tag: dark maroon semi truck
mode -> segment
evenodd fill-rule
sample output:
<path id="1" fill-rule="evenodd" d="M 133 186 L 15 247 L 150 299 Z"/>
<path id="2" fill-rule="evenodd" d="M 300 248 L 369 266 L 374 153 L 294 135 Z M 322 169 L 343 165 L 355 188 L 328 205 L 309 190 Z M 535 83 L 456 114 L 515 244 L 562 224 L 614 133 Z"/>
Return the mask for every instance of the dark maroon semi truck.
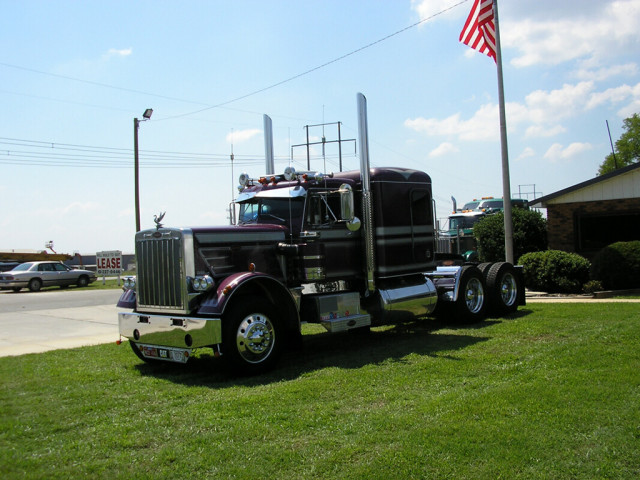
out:
<path id="1" fill-rule="evenodd" d="M 240 193 L 235 203 L 239 211 L 236 225 L 215 227 L 165 228 L 158 221 L 156 228 L 137 232 L 135 239 L 137 277 L 129 281 L 117 306 L 129 310 L 119 314 L 120 335 L 127 338 L 134 352 L 145 361 L 187 362 L 195 349 L 210 348 L 239 373 L 259 373 L 272 368 L 282 351 L 301 342 L 301 323 L 321 323 L 330 333 L 366 328 L 408 317 L 425 317 L 437 311 L 464 322 L 481 321 L 490 310 L 497 315 L 512 312 L 525 302 L 520 269 L 507 263 L 473 265 L 440 261 L 435 249 L 435 216 L 430 177 L 424 172 L 403 168 L 369 168 L 365 97 L 358 94 L 359 118 L 360 170 L 329 174 L 297 171 L 288 167 L 285 172 L 252 179 L 244 173 L 240 178 Z"/>

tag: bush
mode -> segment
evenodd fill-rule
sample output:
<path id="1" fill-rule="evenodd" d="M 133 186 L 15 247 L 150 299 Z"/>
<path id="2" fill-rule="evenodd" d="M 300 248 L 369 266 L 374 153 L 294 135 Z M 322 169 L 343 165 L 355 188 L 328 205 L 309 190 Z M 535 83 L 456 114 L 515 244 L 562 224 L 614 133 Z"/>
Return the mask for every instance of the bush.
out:
<path id="1" fill-rule="evenodd" d="M 599 280 L 603 285 L 605 289 L 627 289 L 640 287 L 640 241 L 632 241 L 628 242 L 618 242 L 608 246 L 603 249 L 594 257 L 591 269 L 591 278 L 595 280 Z"/>
<path id="2" fill-rule="evenodd" d="M 548 250 L 543 252 L 533 252 L 525 254 L 520 258 L 519 262 L 523 267 L 523 272 L 525 280 L 525 286 L 530 289 L 552 293 L 582 293 L 583 286 L 589 279 L 590 262 L 585 258 L 577 254 L 554 250 Z"/>
<path id="3" fill-rule="evenodd" d="M 531 210 L 525 210 L 515 207 L 512 211 L 513 229 L 513 242 L 514 258 L 518 258 L 526 253 L 547 250 L 547 240 L 546 221 L 539 212 Z M 505 261 L 504 218 L 504 213 L 500 212 L 481 219 L 474 227 L 474 234 L 477 244 L 480 261 L 485 262 Z"/>
<path id="4" fill-rule="evenodd" d="M 604 289 L 601 282 L 597 280 L 589 280 L 583 287 L 583 291 L 586 293 L 592 293 L 596 292 L 601 291 Z"/>

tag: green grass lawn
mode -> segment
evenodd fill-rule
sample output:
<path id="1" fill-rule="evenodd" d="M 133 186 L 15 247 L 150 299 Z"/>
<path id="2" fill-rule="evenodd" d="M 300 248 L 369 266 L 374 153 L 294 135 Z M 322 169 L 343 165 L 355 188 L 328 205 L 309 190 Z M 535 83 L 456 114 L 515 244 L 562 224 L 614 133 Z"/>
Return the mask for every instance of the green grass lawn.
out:
<path id="1" fill-rule="evenodd" d="M 494 319 L 470 327 L 451 327 L 431 320 L 372 330 L 371 335 L 331 335 L 314 326 L 305 326 L 305 350 L 286 355 L 277 371 L 261 377 L 234 379 L 222 373 L 218 360 L 202 354 L 186 366 L 143 364 L 125 343 L 0 359 L 0 470 L 2 479 L 33 478 L 140 478 L 405 479 L 409 478 L 528 479 L 639 478 L 640 472 L 640 311 L 639 304 L 536 304 L 523 307 L 514 317 Z"/>

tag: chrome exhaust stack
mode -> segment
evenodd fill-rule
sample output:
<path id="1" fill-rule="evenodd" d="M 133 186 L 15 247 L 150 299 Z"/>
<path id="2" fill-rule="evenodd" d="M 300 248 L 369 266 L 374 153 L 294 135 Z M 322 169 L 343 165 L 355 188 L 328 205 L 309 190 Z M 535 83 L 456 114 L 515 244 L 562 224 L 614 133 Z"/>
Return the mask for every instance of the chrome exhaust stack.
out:
<path id="1" fill-rule="evenodd" d="M 363 230 L 365 255 L 367 291 L 369 295 L 373 294 L 376 289 L 374 277 L 375 263 L 373 212 L 370 179 L 370 168 L 368 134 L 367 111 L 366 97 L 361 93 L 357 93 L 358 115 L 358 123 L 360 154 L 360 165 L 362 184 L 363 214 Z"/>
<path id="2" fill-rule="evenodd" d="M 268 115 L 264 114 L 263 117 L 264 134 L 265 152 L 265 162 L 266 174 L 269 175 L 275 174 L 274 151 L 273 145 L 273 141 L 272 120 Z"/>

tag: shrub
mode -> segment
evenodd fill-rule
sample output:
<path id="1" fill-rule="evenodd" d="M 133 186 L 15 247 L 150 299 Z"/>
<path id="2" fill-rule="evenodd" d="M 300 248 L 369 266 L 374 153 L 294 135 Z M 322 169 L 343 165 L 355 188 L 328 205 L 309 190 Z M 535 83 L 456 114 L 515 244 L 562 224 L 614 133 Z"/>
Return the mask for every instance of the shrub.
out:
<path id="1" fill-rule="evenodd" d="M 594 257 L 591 269 L 591 278 L 600 281 L 606 289 L 624 289 L 640 287 L 640 241 L 632 241 L 628 242 L 618 242 L 608 246 L 603 249 Z"/>
<path id="2" fill-rule="evenodd" d="M 525 280 L 525 286 L 530 289 L 552 293 L 580 293 L 583 286 L 589 279 L 590 262 L 585 258 L 577 254 L 554 250 L 546 250 L 548 251 L 527 253 L 520 258 L 519 262 L 523 267 L 523 272 Z"/>
<path id="3" fill-rule="evenodd" d="M 589 280 L 583 287 L 583 289 L 585 293 L 592 293 L 604 290 L 601 282 L 597 280 Z"/>
<path id="4" fill-rule="evenodd" d="M 539 212 L 531 210 L 525 210 L 515 207 L 512 211 L 513 229 L 513 242 L 514 258 L 518 258 L 526 253 L 546 250 L 547 242 L 546 221 Z M 474 227 L 474 234 L 477 244 L 480 261 L 485 262 L 505 261 L 504 214 L 500 212 L 481 219 Z"/>

